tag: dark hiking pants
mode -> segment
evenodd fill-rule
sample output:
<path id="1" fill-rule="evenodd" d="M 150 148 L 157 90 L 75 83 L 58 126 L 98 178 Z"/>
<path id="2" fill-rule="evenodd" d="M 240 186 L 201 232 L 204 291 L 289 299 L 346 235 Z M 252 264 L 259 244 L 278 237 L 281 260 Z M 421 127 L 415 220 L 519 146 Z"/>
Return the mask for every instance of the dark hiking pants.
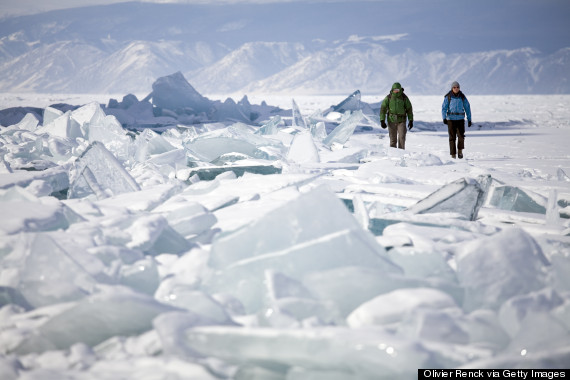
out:
<path id="1" fill-rule="evenodd" d="M 463 150 L 464 148 L 465 123 L 465 120 L 447 120 L 449 140 L 450 154 L 452 155 L 456 155 L 458 150 Z M 457 141 L 457 147 L 456 144 L 456 139 Z"/>

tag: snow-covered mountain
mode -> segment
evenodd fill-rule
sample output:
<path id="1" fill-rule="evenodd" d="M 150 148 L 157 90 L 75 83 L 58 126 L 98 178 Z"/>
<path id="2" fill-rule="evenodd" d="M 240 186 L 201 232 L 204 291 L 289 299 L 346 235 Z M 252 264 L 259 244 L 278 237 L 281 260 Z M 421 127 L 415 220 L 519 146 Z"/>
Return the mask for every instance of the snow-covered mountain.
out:
<path id="1" fill-rule="evenodd" d="M 543 54 L 537 47 L 521 47 L 504 39 L 505 49 L 480 36 L 490 49 L 458 53 L 448 46 L 460 46 L 454 43 L 441 43 L 443 29 L 425 34 L 426 22 L 437 15 L 437 9 L 426 8 L 423 17 L 405 27 L 395 27 L 403 18 L 420 17 L 407 10 L 395 12 L 393 2 L 357 2 L 353 3 L 294 3 L 258 5 L 183 5 L 130 3 L 73 9 L 0 20 L 0 91 L 8 92 L 143 94 L 151 91 L 151 85 L 157 78 L 180 71 L 199 92 L 206 94 L 246 93 L 347 94 L 357 89 L 370 94 L 385 93 L 394 81 L 400 81 L 410 94 L 439 94 L 446 91 L 451 80 L 458 80 L 471 94 L 491 94 L 570 93 L 570 47 Z M 380 11 L 389 11 L 399 16 L 379 23 L 370 15 Z M 453 34 L 444 37 L 451 42 Z"/>

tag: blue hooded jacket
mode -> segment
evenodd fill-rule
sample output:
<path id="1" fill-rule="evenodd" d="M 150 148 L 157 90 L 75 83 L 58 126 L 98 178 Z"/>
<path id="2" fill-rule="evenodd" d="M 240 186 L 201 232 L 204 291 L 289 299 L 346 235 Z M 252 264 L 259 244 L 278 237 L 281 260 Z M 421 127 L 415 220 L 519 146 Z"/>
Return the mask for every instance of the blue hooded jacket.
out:
<path id="1" fill-rule="evenodd" d="M 442 106 L 442 119 L 453 120 L 464 120 L 465 116 L 467 116 L 467 120 L 471 122 L 471 115 L 470 104 L 464 94 L 460 91 L 456 95 L 451 91 L 445 95 L 444 100 Z"/>

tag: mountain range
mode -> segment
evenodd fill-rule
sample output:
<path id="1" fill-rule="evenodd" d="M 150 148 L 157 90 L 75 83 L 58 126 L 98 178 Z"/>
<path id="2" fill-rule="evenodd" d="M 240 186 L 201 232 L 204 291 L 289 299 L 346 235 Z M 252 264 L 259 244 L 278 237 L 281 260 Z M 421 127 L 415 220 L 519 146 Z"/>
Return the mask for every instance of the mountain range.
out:
<path id="1" fill-rule="evenodd" d="M 441 28 L 431 33 L 420 33 L 426 16 L 420 26 L 398 29 L 384 23 L 378 27 L 367 13 L 384 9 L 389 3 L 359 2 L 358 16 L 342 18 L 343 29 L 324 21 L 344 11 L 344 4 L 279 3 L 262 6 L 244 5 L 224 6 L 129 3 L 48 12 L 37 15 L 8 18 L 0 21 L 0 88 L 3 92 L 143 94 L 150 92 L 152 84 L 157 78 L 180 71 L 199 92 L 205 94 L 265 93 L 286 94 L 347 94 L 357 89 L 368 94 L 386 93 L 394 81 L 400 81 L 409 94 L 440 94 L 448 89 L 450 81 L 457 80 L 472 94 L 519 94 L 570 93 L 570 47 L 564 47 L 545 53 L 535 47 L 518 47 L 512 42 L 504 44 L 509 47 L 465 52 L 441 47 Z"/>

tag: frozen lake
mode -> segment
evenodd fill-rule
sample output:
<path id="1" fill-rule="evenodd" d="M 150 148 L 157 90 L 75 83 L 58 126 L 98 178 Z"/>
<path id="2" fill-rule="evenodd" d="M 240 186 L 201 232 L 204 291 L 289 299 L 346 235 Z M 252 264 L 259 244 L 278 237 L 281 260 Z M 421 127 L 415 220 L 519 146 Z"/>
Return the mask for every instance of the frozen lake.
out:
<path id="1" fill-rule="evenodd" d="M 409 96 L 414 108 L 414 128 L 407 133 L 406 150 L 390 148 L 386 130 L 358 127 L 346 142 L 328 146 L 305 130 L 291 127 L 291 117 L 284 114 L 275 134 L 254 134 L 260 126 L 214 124 L 159 133 L 128 133 L 92 106 L 79 109 L 65 120 L 84 120 L 71 137 L 55 127 L 29 125 L 0 129 L 0 214 L 0 285 L 6 295 L 0 305 L 0 378 L 119 379 L 339 379 L 416 378 L 416 368 L 567 368 L 570 357 L 570 96 L 468 96 L 473 114 L 473 126 L 466 129 L 464 160 L 452 159 L 441 115 L 442 96 Z M 109 95 L 1 94 L 0 109 L 19 106 L 46 107 L 57 102 L 80 105 L 123 98 Z M 342 97 L 248 95 L 249 102 L 291 109 L 293 97 L 305 119 L 342 101 Z M 196 173 L 216 161 L 219 176 L 201 180 Z M 384 96 L 362 96 L 363 103 L 379 103 Z M 41 163 L 43 170 L 22 170 Z M 225 97 L 210 95 L 211 99 L 225 101 Z M 246 173 L 227 169 L 241 167 Z"/>

